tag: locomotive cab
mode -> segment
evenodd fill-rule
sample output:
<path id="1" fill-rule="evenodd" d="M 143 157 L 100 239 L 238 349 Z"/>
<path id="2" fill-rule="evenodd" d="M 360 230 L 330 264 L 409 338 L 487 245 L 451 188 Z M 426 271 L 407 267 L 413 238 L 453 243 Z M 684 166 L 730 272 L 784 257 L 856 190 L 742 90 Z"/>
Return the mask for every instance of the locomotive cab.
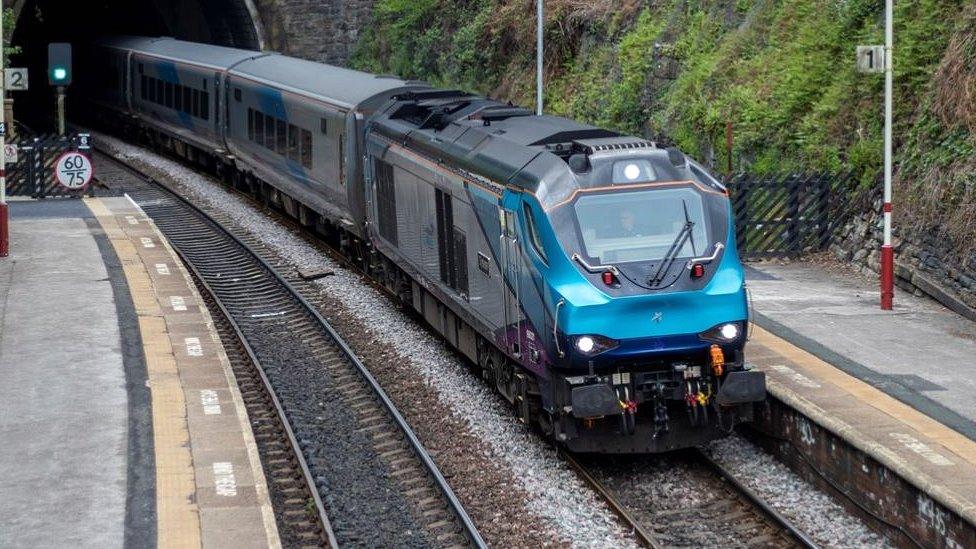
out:
<path id="1" fill-rule="evenodd" d="M 675 149 L 662 150 L 646 142 L 607 138 L 574 143 L 566 159 L 574 182 L 543 188 L 537 195 L 545 211 L 563 261 L 549 270 L 547 279 L 552 296 L 554 353 L 551 383 L 556 436 L 574 450 L 610 452 L 662 451 L 701 444 L 732 430 L 735 424 L 752 418 L 752 404 L 765 398 L 765 374 L 746 370 L 743 354 L 748 326 L 748 311 L 743 270 L 736 253 L 731 208 L 725 187 Z"/>

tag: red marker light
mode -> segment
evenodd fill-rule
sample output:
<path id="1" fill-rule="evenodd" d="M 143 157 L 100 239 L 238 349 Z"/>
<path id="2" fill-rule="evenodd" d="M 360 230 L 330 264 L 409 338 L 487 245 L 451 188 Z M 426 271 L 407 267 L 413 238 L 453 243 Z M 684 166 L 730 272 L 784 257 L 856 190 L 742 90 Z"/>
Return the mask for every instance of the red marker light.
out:
<path id="1" fill-rule="evenodd" d="M 602 280 L 605 285 L 610 286 L 614 286 L 618 283 L 614 274 L 610 271 L 606 271 L 602 273 Z"/>
<path id="2" fill-rule="evenodd" d="M 704 265 L 702 264 L 694 264 L 691 270 L 691 277 L 696 279 L 704 276 L 705 272 Z"/>

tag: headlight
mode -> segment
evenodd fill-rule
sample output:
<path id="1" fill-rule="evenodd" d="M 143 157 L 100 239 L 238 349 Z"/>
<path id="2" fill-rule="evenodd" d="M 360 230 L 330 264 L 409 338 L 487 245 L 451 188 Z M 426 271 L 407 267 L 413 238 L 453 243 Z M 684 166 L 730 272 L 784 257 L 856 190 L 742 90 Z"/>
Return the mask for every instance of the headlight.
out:
<path id="1" fill-rule="evenodd" d="M 593 349 L 595 345 L 593 338 L 589 336 L 581 336 L 576 341 L 576 346 L 579 351 L 586 354 L 590 353 Z"/>
<path id="2" fill-rule="evenodd" d="M 701 333 L 700 338 L 709 341 L 721 343 L 728 343 L 735 342 L 741 339 L 743 328 L 741 322 L 730 322 L 721 324 Z"/>
<path id="3" fill-rule="evenodd" d="M 588 356 L 592 356 L 616 347 L 619 343 L 615 340 L 599 335 L 582 335 L 575 338 L 574 344 L 577 351 L 582 354 Z"/>
<path id="4" fill-rule="evenodd" d="M 738 337 L 739 333 L 739 327 L 735 324 L 730 323 L 723 325 L 720 329 L 720 333 L 722 337 L 730 341 L 734 340 Z"/>

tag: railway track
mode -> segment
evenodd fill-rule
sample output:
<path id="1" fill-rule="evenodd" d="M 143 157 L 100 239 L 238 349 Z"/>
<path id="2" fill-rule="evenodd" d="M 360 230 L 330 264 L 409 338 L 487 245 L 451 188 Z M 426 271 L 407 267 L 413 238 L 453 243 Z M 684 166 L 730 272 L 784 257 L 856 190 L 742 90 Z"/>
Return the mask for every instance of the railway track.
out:
<path id="1" fill-rule="evenodd" d="M 719 495 L 698 513 L 698 519 L 689 519 L 688 514 L 654 509 L 654 502 L 628 502 L 594 472 L 592 467 L 563 452 L 565 459 L 631 530 L 641 543 L 649 547 L 667 547 L 702 543 L 702 530 L 725 531 L 723 540 L 730 546 L 747 547 L 818 547 L 813 540 L 717 463 L 701 452 L 687 452 L 682 454 L 684 459 L 694 463 L 698 473 L 708 476 L 712 491 Z M 354 271 L 360 268 L 313 236 L 307 237 L 330 256 Z M 268 212 L 279 222 L 302 234 L 309 234 L 301 225 L 278 213 Z M 304 286 L 304 281 L 298 276 L 292 278 L 293 285 Z M 389 294 L 387 288 L 374 284 L 378 289 Z M 252 246 L 261 247 L 260 243 L 253 241 Z M 237 193 L 250 199 L 249 195 Z"/>
<path id="2" fill-rule="evenodd" d="M 646 547 L 657 548 L 693 545 L 719 545 L 733 547 L 800 547 L 812 549 L 820 546 L 788 519 L 770 506 L 757 494 L 739 481 L 719 463 L 702 451 L 681 452 L 681 464 L 665 463 L 669 478 L 663 479 L 652 470 L 643 469 L 647 464 L 628 458 L 617 458 L 594 465 L 565 452 L 560 454 L 586 483 L 591 486 Z M 628 494 L 624 488 L 641 483 L 664 485 L 686 484 L 706 487 L 704 497 L 692 504 L 662 509 L 662 500 L 646 494 Z M 667 463 L 671 458 L 665 457 L 660 460 Z"/>
<path id="3" fill-rule="evenodd" d="M 261 246 L 224 230 L 226 220 L 197 208 L 142 172 L 107 155 L 99 155 L 101 177 L 121 179 L 126 192 L 150 216 L 197 278 L 200 288 L 218 314 L 214 315 L 239 379 L 259 445 L 276 506 L 279 528 L 289 540 L 304 545 L 368 545 L 422 547 L 486 546 L 477 529 L 425 449 L 375 379 L 337 333 L 273 265 L 264 260 Z"/>

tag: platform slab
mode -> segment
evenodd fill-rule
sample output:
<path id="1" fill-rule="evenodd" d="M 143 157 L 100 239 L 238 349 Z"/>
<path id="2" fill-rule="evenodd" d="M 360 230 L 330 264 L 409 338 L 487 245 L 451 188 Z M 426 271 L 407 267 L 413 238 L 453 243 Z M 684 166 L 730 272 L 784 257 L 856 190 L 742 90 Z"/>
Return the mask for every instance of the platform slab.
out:
<path id="1" fill-rule="evenodd" d="M 11 255 L 0 263 L 0 477 L 0 547 L 121 547 L 124 539 L 126 501 L 127 401 L 120 330 L 112 287 L 100 250 L 88 222 L 93 218 L 79 200 L 44 203 L 17 202 L 11 204 Z"/>
<path id="2" fill-rule="evenodd" d="M 835 366 L 976 440 L 976 371 L 976 324 L 929 299 L 897 290 L 894 311 L 881 311 L 879 304 L 879 287 L 876 281 L 842 267 L 803 262 L 792 262 L 787 264 L 753 263 L 747 271 L 747 279 L 760 325 L 828 359 Z"/>
<path id="3" fill-rule="evenodd" d="M 206 307 L 178 256 L 148 217 L 132 202 L 124 198 L 85 199 L 108 235 L 125 268 L 126 279 L 139 298 L 134 299 L 142 328 L 154 405 L 153 415 L 156 437 L 159 546 L 222 547 L 237 549 L 281 546 L 258 453 L 233 373 Z"/>
<path id="4" fill-rule="evenodd" d="M 207 310 L 177 255 L 143 212 L 125 197 L 77 200 L 22 201 L 12 204 L 11 256 L 0 261 L 0 442 L 0 547 L 269 547 L 281 547 L 255 441 L 234 376 Z"/>
<path id="5" fill-rule="evenodd" d="M 875 294 L 864 279 L 802 263 L 798 264 L 753 266 L 750 284 L 758 319 L 747 348 L 747 360 L 766 373 L 769 391 L 777 399 L 882 464 L 970 524 L 976 524 L 976 445 L 970 423 L 976 413 L 971 399 L 962 399 L 965 388 L 976 389 L 976 365 L 971 355 L 975 349 L 976 325 L 924 298 L 900 295 L 894 312 L 880 312 Z M 931 508 L 919 500 L 918 514 L 931 513 Z M 808 440 L 811 453 L 818 441 Z M 910 382 L 896 376 L 912 376 Z"/>

